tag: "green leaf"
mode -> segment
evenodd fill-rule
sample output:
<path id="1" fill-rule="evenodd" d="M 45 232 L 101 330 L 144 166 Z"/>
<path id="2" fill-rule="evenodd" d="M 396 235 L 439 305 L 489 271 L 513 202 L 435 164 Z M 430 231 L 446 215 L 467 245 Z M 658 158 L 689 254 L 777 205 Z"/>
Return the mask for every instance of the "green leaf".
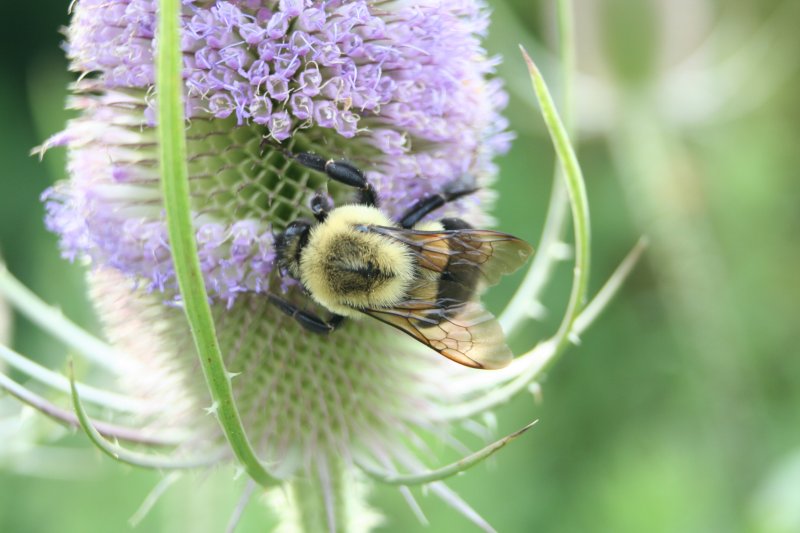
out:
<path id="1" fill-rule="evenodd" d="M 575 151 L 571 143 L 566 129 L 559 115 L 548 88 L 538 69 L 523 47 L 520 47 L 531 77 L 533 87 L 540 105 L 543 117 L 562 168 L 571 206 L 575 238 L 575 265 L 573 273 L 573 285 L 567 309 L 557 333 L 553 338 L 558 354 L 570 341 L 570 334 L 574 322 L 585 304 L 588 287 L 590 264 L 590 223 L 588 199 L 583 176 Z M 550 364 L 556 359 L 552 358 Z"/>

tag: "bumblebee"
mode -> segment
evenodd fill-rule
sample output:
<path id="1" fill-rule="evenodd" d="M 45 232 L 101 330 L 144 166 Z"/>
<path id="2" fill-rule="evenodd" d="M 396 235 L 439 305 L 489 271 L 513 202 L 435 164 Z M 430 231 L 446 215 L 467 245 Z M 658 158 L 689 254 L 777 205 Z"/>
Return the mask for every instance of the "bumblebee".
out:
<path id="1" fill-rule="evenodd" d="M 435 222 L 421 222 L 424 217 L 449 202 L 473 193 L 478 189 L 446 191 L 420 199 L 394 222 L 379 207 L 379 197 L 360 169 L 346 160 L 329 160 L 312 153 L 292 153 L 284 150 L 286 156 L 309 168 L 326 174 L 328 178 L 357 189 L 354 203 L 334 207 L 323 193 L 314 194 L 310 205 L 315 221 L 300 219 L 291 222 L 282 233 L 275 235 L 276 260 L 280 273 L 298 280 L 311 299 L 333 314 L 327 321 L 274 294 L 267 295 L 271 302 L 310 331 L 321 334 L 331 333 L 347 318 L 357 318 L 365 314 L 400 330 L 452 360 L 468 367 L 494 369 L 506 366 L 513 357 L 500 326 L 493 315 L 484 309 L 477 298 L 480 287 L 496 284 L 501 276 L 517 270 L 532 253 L 532 246 L 514 236 L 489 230 L 475 229 L 459 218 L 445 218 Z"/>

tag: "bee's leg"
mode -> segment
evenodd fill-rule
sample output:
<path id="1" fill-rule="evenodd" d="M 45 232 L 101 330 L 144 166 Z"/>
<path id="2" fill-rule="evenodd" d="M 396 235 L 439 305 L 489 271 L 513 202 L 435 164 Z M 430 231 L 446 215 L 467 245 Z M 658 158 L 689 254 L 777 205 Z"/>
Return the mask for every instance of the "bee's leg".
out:
<path id="1" fill-rule="evenodd" d="M 459 218 L 444 218 L 439 221 L 442 225 L 445 230 L 451 230 L 472 229 L 471 225 L 465 221 Z"/>
<path id="2" fill-rule="evenodd" d="M 329 160 L 319 155 L 307 152 L 294 153 L 284 150 L 284 155 L 307 167 L 324 173 L 331 179 L 359 190 L 358 202 L 377 208 L 379 203 L 377 193 L 367 180 L 362 171 L 352 163 L 344 160 Z"/>
<path id="3" fill-rule="evenodd" d="M 303 311 L 291 303 L 279 297 L 272 294 L 268 294 L 268 300 L 280 310 L 297 321 L 304 328 L 312 332 L 320 334 L 328 334 L 334 331 L 344 321 L 345 317 L 340 315 L 334 315 L 327 321 L 314 314 Z"/>
<path id="4" fill-rule="evenodd" d="M 428 196 L 422 198 L 409 208 L 402 216 L 399 221 L 401 227 L 407 229 L 413 228 L 420 220 L 433 211 L 441 207 L 447 203 L 476 192 L 478 189 L 473 188 L 451 192 L 444 192 Z"/>

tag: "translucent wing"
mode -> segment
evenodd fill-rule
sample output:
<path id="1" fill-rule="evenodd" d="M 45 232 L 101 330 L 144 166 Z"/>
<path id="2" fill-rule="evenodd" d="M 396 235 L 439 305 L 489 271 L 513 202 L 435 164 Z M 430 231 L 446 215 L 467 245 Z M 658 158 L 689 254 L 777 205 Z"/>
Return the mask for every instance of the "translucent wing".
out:
<path id="1" fill-rule="evenodd" d="M 361 309 L 365 313 L 402 331 L 454 361 L 473 368 L 497 369 L 508 365 L 513 356 L 507 345 L 501 328 L 493 315 L 473 298 L 480 281 L 488 285 L 496 284 L 502 276 L 518 269 L 532 253 L 532 247 L 524 241 L 505 233 L 467 228 L 437 231 L 422 231 L 380 226 L 364 226 L 363 230 L 384 235 L 402 243 L 414 254 L 419 268 L 436 274 L 431 276 L 421 275 L 409 292 L 405 300 L 390 308 L 377 308 Z"/>
<path id="2" fill-rule="evenodd" d="M 404 332 L 443 355 L 460 364 L 473 368 L 494 369 L 501 368 L 509 364 L 513 356 L 506 344 L 504 335 L 500 326 L 493 315 L 484 309 L 479 302 L 437 301 L 421 299 L 409 299 L 392 308 L 364 309 L 363 312 Z"/>
<path id="3" fill-rule="evenodd" d="M 532 247 L 524 241 L 511 235 L 490 230 L 470 229 L 463 229 L 436 231 L 422 231 L 380 226 L 368 226 L 368 231 L 388 236 L 405 244 L 416 256 L 420 267 L 437 273 L 452 272 L 466 273 L 476 269 L 482 280 L 489 285 L 497 284 L 501 277 L 514 271 L 524 264 L 533 251 Z"/>

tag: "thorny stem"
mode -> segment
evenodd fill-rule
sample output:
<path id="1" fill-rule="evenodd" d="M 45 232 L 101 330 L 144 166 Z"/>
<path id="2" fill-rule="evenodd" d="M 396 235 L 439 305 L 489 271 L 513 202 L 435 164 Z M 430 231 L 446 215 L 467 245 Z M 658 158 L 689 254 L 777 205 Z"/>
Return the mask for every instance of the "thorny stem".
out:
<path id="1" fill-rule="evenodd" d="M 199 262 L 190 206 L 188 174 L 186 158 L 185 120 L 183 107 L 182 54 L 180 47 L 180 14 L 181 4 L 179 0 L 160 0 L 158 19 L 158 42 L 156 68 L 156 86 L 158 97 L 158 130 L 161 179 L 172 258 L 184 308 L 199 356 L 201 365 L 213 402 L 213 409 L 234 454 L 252 479 L 264 487 L 278 483 L 266 470 L 256 455 L 246 435 L 233 395 L 230 376 L 225 368 L 217 337 Z"/>
<path id="2" fill-rule="evenodd" d="M 81 402 L 74 378 L 72 361 L 69 361 L 69 377 L 73 407 L 81 427 L 95 446 L 101 451 L 113 459 L 136 467 L 163 470 L 178 470 L 208 467 L 220 461 L 225 456 L 222 452 L 203 455 L 198 458 L 175 458 L 143 453 L 127 450 L 106 440 L 92 424 Z"/>

